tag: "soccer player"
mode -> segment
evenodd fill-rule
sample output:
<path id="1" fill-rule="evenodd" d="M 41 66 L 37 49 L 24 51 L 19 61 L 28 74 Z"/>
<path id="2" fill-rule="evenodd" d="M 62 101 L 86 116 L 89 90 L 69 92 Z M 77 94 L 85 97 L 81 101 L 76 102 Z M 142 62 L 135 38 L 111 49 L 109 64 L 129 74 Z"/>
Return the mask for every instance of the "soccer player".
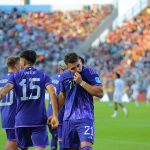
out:
<path id="1" fill-rule="evenodd" d="M 36 150 L 44 150 L 47 145 L 49 144 L 48 141 L 48 136 L 46 126 L 47 122 L 47 118 L 45 104 L 45 88 L 50 93 L 51 103 L 52 103 L 53 115 L 51 119 L 51 122 L 52 128 L 56 128 L 58 126 L 57 113 L 57 109 L 56 96 L 54 90 L 54 88 L 48 75 L 39 70 L 37 70 L 34 66 L 34 65 L 36 61 L 36 55 L 35 51 L 30 50 L 26 50 L 21 53 L 20 58 L 20 62 L 23 69 L 22 70 L 18 72 L 8 80 L 8 82 L 4 88 L 0 90 L 0 99 L 4 97 L 11 89 L 14 89 L 16 94 L 17 100 L 16 118 L 15 119 L 16 135 L 17 143 L 19 147 L 22 150 L 27 150 L 29 146 L 34 146 Z M 48 118 L 48 122 L 49 124 L 49 120 Z"/>
<path id="2" fill-rule="evenodd" d="M 98 74 L 92 68 L 88 67 L 82 66 L 81 60 L 77 54 L 73 52 L 66 54 L 64 61 L 67 66 L 67 70 L 62 73 L 60 81 L 60 88 L 59 101 L 65 101 L 65 108 L 63 122 L 63 126 L 62 133 L 63 131 L 62 147 L 65 149 L 71 150 L 75 150 L 80 148 L 82 150 L 92 150 L 92 145 L 94 141 L 94 115 L 93 96 L 96 96 L 101 98 L 103 95 L 102 83 L 101 82 Z"/>
<path id="3" fill-rule="evenodd" d="M 51 150 L 57 150 L 57 140 L 59 143 L 60 150 L 62 150 L 62 126 L 64 111 L 64 107 L 63 107 L 61 108 L 60 109 L 60 110 L 58 114 L 58 118 L 59 124 L 58 129 L 52 129 L 51 125 L 47 126 L 49 127 L 49 130 L 52 136 L 50 147 L 51 147 Z M 52 84 L 54 85 L 56 94 L 58 96 L 60 90 L 59 86 L 59 82 L 61 74 L 65 69 L 66 71 L 66 66 L 64 61 L 62 60 L 58 62 L 58 68 L 59 74 L 55 75 L 53 79 L 52 80 Z M 52 108 L 51 103 L 49 103 L 47 112 L 47 116 L 51 116 L 52 114 Z"/>
<path id="4" fill-rule="evenodd" d="M 131 87 L 132 92 L 131 99 L 135 102 L 135 106 L 138 107 L 139 107 L 139 104 L 137 98 L 138 98 L 139 88 L 139 84 L 134 81 L 133 80 Z"/>
<path id="5" fill-rule="evenodd" d="M 114 93 L 113 97 L 114 103 L 114 111 L 112 115 L 113 118 L 116 118 L 117 116 L 118 109 L 118 105 L 121 107 L 126 117 L 128 114 L 126 107 L 125 107 L 122 102 L 122 98 L 124 93 L 124 82 L 122 78 L 121 80 L 121 77 L 119 73 L 115 73 L 116 79 L 114 81 Z"/>
<path id="6" fill-rule="evenodd" d="M 4 97 L 0 103 L 1 109 L 1 110 L 2 128 L 5 129 L 7 138 L 7 143 L 5 147 L 6 150 L 16 150 L 17 148 L 15 132 L 15 123 L 16 107 L 17 105 L 16 98 L 15 94 L 13 90 L 11 90 L 7 95 L 5 98 Z M 20 58 L 16 56 L 11 56 L 7 58 L 7 62 L 8 72 L 4 77 L 0 79 L 0 88 L 4 87 L 8 81 L 11 76 L 13 76 L 14 73 L 20 70 Z"/>
<path id="7" fill-rule="evenodd" d="M 149 107 L 150 99 L 150 80 L 149 78 L 148 83 L 146 94 L 147 104 Z"/>

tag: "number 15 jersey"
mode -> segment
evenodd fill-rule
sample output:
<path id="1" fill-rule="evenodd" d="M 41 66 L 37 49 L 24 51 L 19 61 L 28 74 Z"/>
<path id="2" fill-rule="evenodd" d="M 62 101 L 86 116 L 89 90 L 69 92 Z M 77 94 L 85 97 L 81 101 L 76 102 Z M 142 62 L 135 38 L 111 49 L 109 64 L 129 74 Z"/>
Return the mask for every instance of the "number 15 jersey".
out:
<path id="1" fill-rule="evenodd" d="M 45 89 L 47 85 L 51 84 L 51 80 L 48 75 L 43 72 L 32 67 L 28 67 L 20 71 L 10 78 L 8 82 L 14 85 L 15 93 L 16 91 L 17 103 L 16 118 L 15 122 L 15 126 L 18 127 L 33 127 L 42 126 L 46 125 L 47 118 L 46 114 L 45 101 Z"/>

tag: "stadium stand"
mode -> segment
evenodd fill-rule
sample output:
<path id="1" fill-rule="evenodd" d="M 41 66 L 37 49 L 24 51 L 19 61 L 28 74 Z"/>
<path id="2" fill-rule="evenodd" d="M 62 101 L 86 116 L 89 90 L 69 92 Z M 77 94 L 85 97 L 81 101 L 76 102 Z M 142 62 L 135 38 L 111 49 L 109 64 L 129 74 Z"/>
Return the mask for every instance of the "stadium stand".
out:
<path id="1" fill-rule="evenodd" d="M 124 24 L 120 27 L 118 27 L 108 35 L 107 41 L 104 43 L 100 43 L 98 48 L 92 49 L 90 50 L 91 54 L 89 55 L 93 56 L 87 61 L 88 64 L 96 67 L 106 78 L 111 76 L 112 71 L 117 71 L 123 74 L 124 78 L 126 81 L 127 86 L 130 87 L 131 83 L 131 81 L 135 80 L 139 83 L 140 87 L 140 92 L 139 90 L 140 95 L 146 92 L 147 84 L 150 79 L 149 73 L 150 61 L 150 23 L 149 25 L 150 19 L 150 8 L 146 8 L 146 9 L 134 18 L 132 20 L 124 22 Z M 112 82 L 110 79 L 105 82 Z"/>
<path id="2" fill-rule="evenodd" d="M 38 60 L 38 67 L 52 75 L 57 68 L 55 67 L 58 61 L 63 58 L 64 54 L 68 51 L 73 50 L 92 32 L 94 31 L 100 22 L 102 20 L 111 13 L 111 5 L 105 5 L 100 7 L 97 5 L 93 5 L 93 7 L 89 7 L 85 9 L 76 11 L 65 11 L 67 12 L 56 11 L 47 13 L 45 12 L 32 12 L 20 11 L 15 8 L 10 12 L 0 11 L 0 50 L 1 48 L 0 54 L 4 57 L 0 61 L 0 63 L 4 71 L 6 70 L 5 62 L 5 58 L 11 54 L 18 54 L 21 50 L 28 49 L 36 50 L 39 55 Z"/>

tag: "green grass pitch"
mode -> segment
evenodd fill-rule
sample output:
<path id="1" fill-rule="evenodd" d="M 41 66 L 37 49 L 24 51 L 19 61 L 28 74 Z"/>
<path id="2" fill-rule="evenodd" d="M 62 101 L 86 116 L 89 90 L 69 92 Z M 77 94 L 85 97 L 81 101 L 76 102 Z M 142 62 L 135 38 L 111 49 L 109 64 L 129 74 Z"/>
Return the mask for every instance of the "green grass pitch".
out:
<path id="1" fill-rule="evenodd" d="M 102 103 L 98 101 L 96 102 L 95 103 L 95 119 L 96 129 L 95 142 L 93 148 L 93 150 L 150 150 L 150 106 L 148 107 L 145 103 L 141 103 L 139 107 L 140 108 L 135 108 L 134 103 L 126 104 L 129 112 L 129 115 L 127 119 L 119 107 L 118 117 L 114 119 L 110 117 L 113 111 L 113 107 L 110 106 L 109 103 Z M 6 142 L 5 132 L 1 129 L 0 130 L 0 150 L 3 150 Z M 49 150 L 50 148 L 45 149 Z M 29 150 L 33 150 L 32 148 Z"/>

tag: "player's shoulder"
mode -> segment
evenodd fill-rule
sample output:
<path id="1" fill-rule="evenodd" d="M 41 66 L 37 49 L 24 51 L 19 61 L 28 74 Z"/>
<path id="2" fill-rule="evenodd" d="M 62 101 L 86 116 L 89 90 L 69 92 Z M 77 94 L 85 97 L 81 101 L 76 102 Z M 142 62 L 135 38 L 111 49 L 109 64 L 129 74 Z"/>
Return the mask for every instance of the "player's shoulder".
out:
<path id="1" fill-rule="evenodd" d="M 82 72 L 85 74 L 87 74 L 92 75 L 97 74 L 96 70 L 91 67 L 87 66 L 83 66 L 83 68 Z"/>

